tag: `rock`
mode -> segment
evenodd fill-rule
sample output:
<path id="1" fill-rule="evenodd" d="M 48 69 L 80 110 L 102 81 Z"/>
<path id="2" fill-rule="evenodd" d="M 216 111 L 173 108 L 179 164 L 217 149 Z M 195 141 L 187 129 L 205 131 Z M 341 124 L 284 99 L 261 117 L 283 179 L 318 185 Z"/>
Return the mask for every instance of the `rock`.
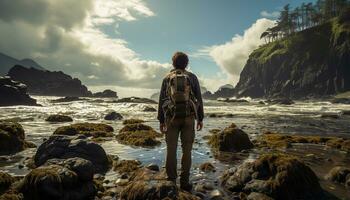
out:
<path id="1" fill-rule="evenodd" d="M 247 200 L 272 200 L 274 199 L 264 194 L 255 192 L 253 192 L 249 194 L 247 198 Z"/>
<path id="2" fill-rule="evenodd" d="M 331 103 L 340 104 L 350 104 L 350 99 L 348 98 L 336 98 L 332 100 L 331 99 Z"/>
<path id="3" fill-rule="evenodd" d="M 208 143 L 211 147 L 220 151 L 233 152 L 241 151 L 245 149 L 249 149 L 253 147 L 253 145 L 250 140 L 248 136 L 245 132 L 240 129 L 237 128 L 236 125 L 232 124 L 232 125 L 226 128 L 222 131 L 216 134 L 211 135 L 210 139 L 209 139 Z"/>
<path id="4" fill-rule="evenodd" d="M 95 143 L 91 142 L 86 139 L 77 137 L 61 136 L 57 136 L 53 135 L 47 140 L 39 146 L 35 155 L 34 156 L 34 161 L 36 166 L 40 166 L 45 164 L 49 160 L 54 158 L 61 159 L 65 159 L 77 157 L 85 159 L 89 161 L 93 164 L 94 168 L 94 172 L 99 173 L 103 173 L 107 171 L 110 167 L 110 163 L 109 159 L 104 150 L 101 146 Z"/>
<path id="5" fill-rule="evenodd" d="M 144 199 L 167 199 L 190 200 L 199 200 L 199 198 L 198 197 L 186 192 L 180 191 L 178 189 L 171 181 L 167 181 L 163 180 L 159 181 L 145 181 L 139 180 L 141 181 L 133 181 L 130 183 L 121 191 L 120 196 L 121 199 L 135 200 Z"/>
<path id="6" fill-rule="evenodd" d="M 157 112 L 157 109 L 154 108 L 150 106 L 144 106 L 143 111 L 144 112 Z"/>
<path id="7" fill-rule="evenodd" d="M 236 169 L 225 171 L 222 177 L 222 186 L 230 192 L 239 192 L 243 191 L 248 194 L 254 192 L 263 194 L 273 199 L 315 199 L 324 197 L 325 194 L 321 188 L 316 175 L 309 167 L 295 157 L 284 154 L 264 154 L 253 162 L 244 163 Z"/>
<path id="8" fill-rule="evenodd" d="M 221 191 L 217 189 L 216 189 L 212 191 L 211 191 L 209 195 L 209 198 L 212 200 L 223 200 L 223 195 Z"/>
<path id="9" fill-rule="evenodd" d="M 131 173 L 135 171 L 141 167 L 141 162 L 137 160 L 121 160 L 113 164 L 113 170 L 119 172 L 120 174 L 123 173 Z"/>
<path id="10" fill-rule="evenodd" d="M 350 90 L 350 70 L 345 70 L 350 64 L 350 48 L 344 48 L 344 44 L 349 42 L 350 35 L 346 28 L 341 30 L 332 28 L 335 26 L 342 27 L 348 27 L 348 20 L 342 22 L 335 20 L 323 24 L 307 31 L 300 31 L 295 35 L 263 45 L 262 45 L 251 53 L 240 75 L 240 78 L 235 88 L 235 94 L 239 97 L 244 97 L 248 96 L 253 98 L 270 97 L 287 97 L 292 98 L 319 97 L 331 95 Z M 328 39 L 333 38 L 333 40 Z"/>
<path id="11" fill-rule="evenodd" d="M 119 99 L 115 102 L 120 103 L 137 103 L 152 104 L 157 104 L 157 102 L 151 99 L 136 97 L 130 97 L 126 98 Z"/>
<path id="12" fill-rule="evenodd" d="M 121 143 L 129 145 L 139 146 L 146 147 L 152 147 L 160 144 L 161 142 L 156 138 L 160 137 L 164 136 L 163 135 L 157 132 L 151 127 L 147 125 L 141 124 L 143 123 L 137 123 L 135 124 L 128 124 L 126 125 L 120 130 L 118 135 L 116 135 L 116 139 Z"/>
<path id="13" fill-rule="evenodd" d="M 70 117 L 65 115 L 54 114 L 56 115 L 51 115 L 46 118 L 45 121 L 52 122 L 71 122 L 74 120 Z"/>
<path id="14" fill-rule="evenodd" d="M 248 103 L 250 102 L 244 99 L 227 98 L 219 98 L 218 101 L 220 101 L 230 103 Z"/>
<path id="15" fill-rule="evenodd" d="M 160 170 L 158 165 L 154 163 L 152 163 L 146 166 L 146 168 L 147 168 L 154 171 L 159 171 Z"/>
<path id="16" fill-rule="evenodd" d="M 91 162 L 80 158 L 73 158 L 65 161 L 52 161 L 57 164 L 50 163 L 32 170 L 21 182 L 18 187 L 18 191 L 22 193 L 25 199 L 74 199 L 79 200 L 92 199 L 96 195 L 97 191 L 93 182 L 93 168 Z"/>
<path id="17" fill-rule="evenodd" d="M 208 162 L 205 163 L 202 163 L 199 168 L 201 171 L 206 172 L 215 172 L 215 167 L 213 166 L 214 165 Z"/>
<path id="18" fill-rule="evenodd" d="M 289 105 L 295 104 L 293 103 L 295 102 L 288 98 L 281 98 L 277 99 L 267 100 L 267 103 L 274 104 Z"/>
<path id="19" fill-rule="evenodd" d="M 207 115 L 209 116 L 207 117 L 212 118 L 223 118 L 221 117 L 226 118 L 230 118 L 234 117 L 234 114 L 228 113 L 211 113 Z"/>
<path id="20" fill-rule="evenodd" d="M 122 120 L 123 118 L 123 116 L 121 114 L 114 111 L 110 112 L 103 118 L 106 120 Z"/>
<path id="21" fill-rule="evenodd" d="M 341 116 L 337 113 L 323 113 L 322 115 L 321 113 L 321 118 L 326 118 L 337 119 Z"/>
<path id="22" fill-rule="evenodd" d="M 43 70 L 45 70 L 44 68 L 34 61 L 30 59 L 26 58 L 21 60 L 17 59 L 2 53 L 0 53 L 0 66 L 1 64 L 0 71 L 0 76 L 6 75 L 10 69 L 14 66 L 19 64 L 25 66 L 23 67 L 31 68 L 31 67 Z"/>
<path id="23" fill-rule="evenodd" d="M 34 106 L 38 106 L 38 105 L 35 99 L 31 98 L 27 93 L 27 86 L 19 82 L 15 81 L 14 81 L 9 77 L 4 77 L 0 76 L 0 97 L 1 95 L 0 102 L 0 106 L 6 106 L 23 105 Z"/>
<path id="24" fill-rule="evenodd" d="M 53 100 L 50 101 L 53 103 L 60 103 L 65 102 L 80 101 L 84 99 L 77 97 L 68 96 L 66 97 L 60 98 Z"/>
<path id="25" fill-rule="evenodd" d="M 53 134 L 56 135 L 67 135 L 71 136 L 76 135 L 83 135 L 87 137 L 92 137 L 96 138 L 101 137 L 112 137 L 114 136 L 113 131 L 114 131 L 113 127 L 110 126 L 105 124 L 99 123 L 77 123 L 71 125 L 60 127 L 55 130 Z"/>
<path id="26" fill-rule="evenodd" d="M 13 80 L 20 81 L 28 86 L 28 93 L 37 95 L 58 96 L 85 96 L 89 97 L 93 94 L 88 90 L 86 86 L 82 85 L 81 81 L 77 78 L 73 78 L 70 76 L 60 71 L 58 72 L 53 72 L 45 70 L 45 71 L 32 68 L 29 69 L 19 65 L 17 65 L 10 69 L 8 74 Z"/>
<path id="27" fill-rule="evenodd" d="M 32 143 L 25 141 L 25 133 L 22 126 L 20 124 L 13 122 L 1 122 L 0 120 L 0 155 L 5 155 L 19 152 L 27 148 L 32 148 L 36 146 Z"/>
<path id="28" fill-rule="evenodd" d="M 93 94 L 93 97 L 98 98 L 117 98 L 118 96 L 117 97 L 117 92 L 113 91 L 109 89 L 107 89 L 102 92 L 98 92 Z"/>
<path id="29" fill-rule="evenodd" d="M 343 110 L 342 113 L 344 115 L 350 115 L 350 110 Z"/>
<path id="30" fill-rule="evenodd" d="M 127 119 L 123 121 L 123 125 L 132 124 L 144 123 L 144 120 L 138 119 Z"/>
<path id="31" fill-rule="evenodd" d="M 332 168 L 329 173 L 325 176 L 326 179 L 331 181 L 334 182 L 343 184 L 347 185 L 346 184 L 350 175 L 350 168 L 347 167 L 337 166 L 333 168 Z"/>
<path id="32" fill-rule="evenodd" d="M 12 184 L 13 183 L 15 182 L 15 178 L 14 178 L 9 174 L 5 172 L 0 171 L 0 195 L 2 194 L 9 189 Z"/>
<path id="33" fill-rule="evenodd" d="M 209 91 L 204 92 L 202 95 L 204 99 L 210 99 L 214 100 L 220 98 L 226 98 L 233 97 L 234 95 L 235 90 L 233 86 L 229 84 L 228 84 L 221 86 L 218 90 L 213 93 L 213 94 Z"/>

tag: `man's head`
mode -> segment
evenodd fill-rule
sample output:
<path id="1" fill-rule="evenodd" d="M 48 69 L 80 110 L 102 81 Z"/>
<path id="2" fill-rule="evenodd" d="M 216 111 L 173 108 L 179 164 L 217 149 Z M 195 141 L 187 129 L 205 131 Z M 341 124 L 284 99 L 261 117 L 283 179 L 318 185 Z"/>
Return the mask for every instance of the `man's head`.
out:
<path id="1" fill-rule="evenodd" d="M 173 55 L 172 59 L 173 63 L 173 67 L 176 69 L 185 69 L 187 67 L 188 63 L 189 60 L 187 55 L 185 53 L 181 52 L 177 52 Z"/>

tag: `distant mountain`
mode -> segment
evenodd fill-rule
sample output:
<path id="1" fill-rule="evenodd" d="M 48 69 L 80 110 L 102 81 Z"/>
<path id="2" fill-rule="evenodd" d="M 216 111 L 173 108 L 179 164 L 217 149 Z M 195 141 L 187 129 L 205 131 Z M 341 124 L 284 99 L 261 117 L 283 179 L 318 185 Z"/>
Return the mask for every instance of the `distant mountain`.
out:
<path id="1" fill-rule="evenodd" d="M 20 65 L 25 67 L 28 68 L 32 67 L 41 70 L 45 70 L 45 68 L 44 68 L 34 61 L 28 58 L 20 60 L 17 59 L 2 53 L 0 53 L 0 75 L 4 76 L 5 75 L 7 74 L 10 69 L 16 65 Z"/>
<path id="2" fill-rule="evenodd" d="M 80 80 L 76 78 L 72 78 L 72 77 L 60 71 L 58 72 L 55 71 L 39 70 L 35 68 L 28 68 L 18 65 L 13 66 L 8 73 L 8 74 L 13 80 L 18 81 L 27 85 L 28 89 L 28 93 L 37 95 L 54 96 L 78 96 L 78 97 L 82 96 L 91 97 L 92 93 L 88 90 L 86 86 L 82 84 Z"/>
<path id="3" fill-rule="evenodd" d="M 221 86 L 216 92 L 212 93 L 209 91 L 205 91 L 207 92 L 203 93 L 203 98 L 206 99 L 210 99 L 225 98 L 229 98 L 234 96 L 234 92 L 235 92 L 234 86 L 230 84 L 226 84 L 226 85 Z"/>

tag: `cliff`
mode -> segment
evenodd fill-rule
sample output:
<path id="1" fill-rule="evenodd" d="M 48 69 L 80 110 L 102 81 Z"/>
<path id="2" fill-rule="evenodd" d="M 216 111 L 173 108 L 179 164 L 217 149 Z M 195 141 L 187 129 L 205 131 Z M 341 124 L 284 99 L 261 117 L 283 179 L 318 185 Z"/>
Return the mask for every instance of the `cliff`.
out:
<path id="1" fill-rule="evenodd" d="M 262 97 L 268 98 L 273 97 L 288 97 L 292 98 L 319 97 L 331 95 L 350 90 L 350 21 L 349 16 L 342 18 L 335 18 L 321 25 L 316 26 L 294 34 L 285 38 L 262 46 L 254 51 L 250 56 L 240 76 L 240 79 L 235 89 L 235 93 L 237 97 L 248 96 L 255 98 Z"/>
<path id="2" fill-rule="evenodd" d="M 28 93 L 36 95 L 59 96 L 88 96 L 86 97 L 92 96 L 92 93 L 88 90 L 86 86 L 82 84 L 80 80 L 76 78 L 72 78 L 72 77 L 60 71 L 59 72 L 53 71 L 54 72 L 40 70 L 33 68 L 27 68 L 17 65 L 10 69 L 8 74 L 12 79 L 20 82 L 26 84 L 28 88 Z"/>

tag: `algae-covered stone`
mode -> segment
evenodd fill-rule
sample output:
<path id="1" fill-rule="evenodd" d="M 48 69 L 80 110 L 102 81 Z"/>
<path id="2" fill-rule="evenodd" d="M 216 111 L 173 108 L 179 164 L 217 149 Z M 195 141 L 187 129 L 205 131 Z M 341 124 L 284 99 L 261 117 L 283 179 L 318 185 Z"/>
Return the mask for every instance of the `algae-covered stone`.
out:
<path id="1" fill-rule="evenodd" d="M 52 122 L 71 122 L 74 120 L 69 116 L 57 114 L 53 115 L 51 115 L 46 118 L 45 121 Z"/>
<path id="2" fill-rule="evenodd" d="M 15 178 L 14 178 L 9 174 L 5 172 L 0 171 L 0 194 L 2 194 L 7 190 L 8 190 L 10 186 L 11 186 L 14 181 L 15 183 Z"/>
<path id="3" fill-rule="evenodd" d="M 325 178 L 333 182 L 344 184 L 346 185 L 347 179 L 349 178 L 350 174 L 350 168 L 347 167 L 337 166 L 333 168 L 332 168 L 329 173 L 325 176 Z"/>
<path id="4" fill-rule="evenodd" d="M 150 147 L 155 146 L 160 144 L 160 140 L 157 140 L 158 137 L 162 137 L 162 134 L 161 134 L 157 132 L 151 127 L 147 125 L 140 123 L 134 123 L 132 124 L 128 124 L 126 125 L 120 130 L 118 135 L 116 135 L 117 140 L 121 143 L 130 145 L 146 147 Z"/>
<path id="5" fill-rule="evenodd" d="M 141 162 L 137 160 L 121 160 L 115 163 L 114 162 L 113 170 L 118 172 L 121 173 L 130 173 L 135 171 L 141 167 Z"/>
<path id="6" fill-rule="evenodd" d="M 123 116 L 121 114 L 114 111 L 110 112 L 103 118 L 106 120 L 122 120 L 123 118 Z"/>
<path id="7" fill-rule="evenodd" d="M 220 151 L 231 152 L 242 151 L 240 150 L 250 149 L 254 146 L 253 145 L 248 136 L 244 131 L 238 128 L 235 124 L 231 124 L 230 126 L 226 128 L 222 131 L 217 133 L 213 133 L 210 138 L 208 142 L 211 147 Z"/>
<path id="8" fill-rule="evenodd" d="M 56 135 L 71 135 L 69 136 L 76 135 L 84 135 L 88 137 L 92 137 L 91 136 L 95 138 L 100 137 L 112 137 L 114 129 L 110 126 L 105 124 L 99 123 L 76 123 L 78 124 L 74 124 L 57 128 L 54 132 L 53 134 Z"/>
<path id="9" fill-rule="evenodd" d="M 87 172 L 83 172 L 79 169 L 85 169 L 91 172 L 92 168 L 92 164 L 88 161 L 80 158 L 75 158 L 67 161 L 55 162 L 58 164 L 52 164 L 50 163 L 32 170 L 21 182 L 18 187 L 18 191 L 22 193 L 25 199 L 74 199 L 78 200 L 91 199 L 96 195 L 96 189 L 93 182 L 93 178 L 92 174 L 88 176 L 83 174 Z"/>
<path id="10" fill-rule="evenodd" d="M 35 147 L 35 145 L 26 141 L 25 140 L 25 133 L 23 128 L 20 124 L 13 122 L 6 122 L 0 121 L 0 155 L 3 155 L 15 153 L 23 150 L 26 148 L 30 148 Z"/>
<path id="11" fill-rule="evenodd" d="M 209 162 L 205 162 L 207 163 L 202 163 L 199 167 L 200 170 L 204 172 L 215 172 L 215 166 Z"/>
<path id="12" fill-rule="evenodd" d="M 254 162 L 242 164 L 240 167 L 231 169 L 225 171 L 222 177 L 222 184 L 225 189 L 232 192 L 243 192 L 249 194 L 253 192 L 261 193 L 275 199 L 311 199 L 322 198 L 324 194 L 321 188 L 316 175 L 309 167 L 295 157 L 284 154 L 266 154 L 261 156 Z"/>
<path id="13" fill-rule="evenodd" d="M 132 119 L 127 119 L 123 121 L 123 125 L 132 124 L 144 123 L 144 120 L 131 118 Z"/>

